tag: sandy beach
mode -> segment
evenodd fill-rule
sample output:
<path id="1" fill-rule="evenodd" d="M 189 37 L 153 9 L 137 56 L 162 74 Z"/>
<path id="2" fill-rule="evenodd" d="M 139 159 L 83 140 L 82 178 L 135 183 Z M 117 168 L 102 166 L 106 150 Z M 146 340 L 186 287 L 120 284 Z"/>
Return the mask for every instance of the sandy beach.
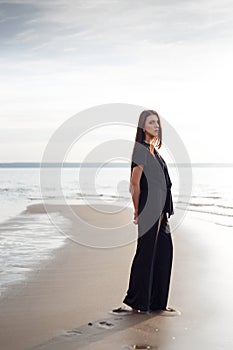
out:
<path id="1" fill-rule="evenodd" d="M 46 350 L 105 349 L 122 349 L 145 348 L 149 345 L 151 349 L 204 349 L 208 346 L 212 349 L 232 349 L 233 344 L 232 329 L 232 312 L 231 297 L 233 290 L 233 282 L 231 276 L 231 269 L 233 260 L 232 249 L 233 238 L 231 229 L 205 221 L 203 214 L 191 213 L 187 214 L 179 228 L 172 234 L 174 249 L 174 255 L 171 285 L 168 304 L 182 311 L 180 316 L 168 317 L 155 314 L 134 314 L 126 316 L 110 315 L 107 311 L 119 306 L 127 290 L 130 268 L 136 245 L 136 241 L 124 246 L 115 248 L 94 248 L 82 245 L 70 239 L 63 247 L 56 250 L 53 258 L 45 263 L 26 281 L 13 287 L 6 297 L 0 300 L 0 348 L 6 350 L 17 350 L 42 349 Z M 71 207 L 77 214 L 90 220 L 94 224 L 98 225 L 102 217 L 91 215 L 89 207 L 79 205 Z M 106 222 L 114 220 L 123 225 L 127 217 L 133 214 L 129 208 L 112 218 L 106 216 Z M 136 227 L 133 223 L 126 229 L 122 228 L 122 234 L 136 237 Z M 43 210 L 42 206 L 33 206 L 29 211 L 35 212 Z M 73 225 L 72 230 L 81 230 Z"/>

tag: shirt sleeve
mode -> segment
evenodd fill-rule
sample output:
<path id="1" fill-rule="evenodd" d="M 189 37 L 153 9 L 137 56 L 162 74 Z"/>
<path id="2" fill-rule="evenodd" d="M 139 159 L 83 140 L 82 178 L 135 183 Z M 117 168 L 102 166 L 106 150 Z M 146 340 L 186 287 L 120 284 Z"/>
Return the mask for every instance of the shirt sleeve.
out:
<path id="1" fill-rule="evenodd" d="M 136 141 L 132 156 L 131 168 L 133 169 L 136 166 L 141 165 L 144 167 L 147 163 L 147 155 L 148 151 L 147 148 L 140 143 Z"/>

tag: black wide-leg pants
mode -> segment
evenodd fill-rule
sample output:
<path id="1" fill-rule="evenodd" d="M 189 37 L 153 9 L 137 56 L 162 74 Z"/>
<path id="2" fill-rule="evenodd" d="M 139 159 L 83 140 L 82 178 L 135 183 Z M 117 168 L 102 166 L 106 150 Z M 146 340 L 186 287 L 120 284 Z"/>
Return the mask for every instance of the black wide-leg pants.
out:
<path id="1" fill-rule="evenodd" d="M 138 238 L 136 252 L 132 263 L 128 290 L 123 302 L 124 303 L 131 307 L 142 311 L 165 310 L 167 306 L 172 265 L 173 255 L 173 247 L 171 235 L 170 226 L 165 213 L 163 213 L 153 226 L 145 234 Z"/>

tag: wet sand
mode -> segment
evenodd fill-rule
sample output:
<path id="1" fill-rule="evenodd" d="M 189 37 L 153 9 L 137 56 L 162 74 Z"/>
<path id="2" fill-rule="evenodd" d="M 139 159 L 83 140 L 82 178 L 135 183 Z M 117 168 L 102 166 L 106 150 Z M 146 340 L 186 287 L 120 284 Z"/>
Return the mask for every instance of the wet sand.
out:
<path id="1" fill-rule="evenodd" d="M 40 269 L 24 283 L 16 285 L 6 297 L 0 301 L 0 349 L 13 350 L 43 349 L 47 350 L 104 349 L 132 349 L 134 345 L 143 348 L 149 346 L 153 349 L 205 349 L 208 345 L 212 349 L 232 349 L 233 344 L 232 329 L 232 312 L 231 297 L 233 290 L 233 282 L 231 276 L 233 257 L 232 251 L 233 235 L 229 228 L 215 225 L 202 220 L 201 214 L 188 213 L 179 228 L 172 234 L 174 251 L 171 285 L 168 305 L 178 308 L 182 315 L 170 317 L 153 314 L 134 314 L 126 316 L 110 315 L 108 311 L 121 305 L 127 289 L 130 269 L 136 246 L 136 241 L 124 246 L 110 249 L 86 247 L 68 238 L 66 245 L 56 250 L 54 258 L 42 265 Z M 72 206 L 75 212 L 96 224 L 100 225 L 98 215 L 91 215 L 89 207 L 81 206 Z M 106 227 L 115 220 L 124 225 L 132 212 L 128 209 L 114 217 L 106 216 Z M 136 236 L 136 226 L 132 224 L 126 228 L 122 226 L 121 231 L 130 237 Z M 35 205 L 29 210 L 39 213 L 43 208 Z M 77 227 L 73 224 L 73 234 L 82 228 L 88 230 L 87 226 Z"/>

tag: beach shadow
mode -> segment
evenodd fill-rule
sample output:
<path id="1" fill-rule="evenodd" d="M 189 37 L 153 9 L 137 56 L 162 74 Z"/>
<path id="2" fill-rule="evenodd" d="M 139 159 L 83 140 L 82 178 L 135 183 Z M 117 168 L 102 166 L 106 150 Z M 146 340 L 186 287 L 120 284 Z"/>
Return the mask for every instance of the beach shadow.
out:
<path id="1" fill-rule="evenodd" d="M 84 347 L 89 344 L 102 340 L 106 337 L 118 332 L 132 328 L 134 326 L 149 320 L 157 318 L 159 321 L 158 313 L 146 314 L 136 314 L 132 313 L 132 314 L 124 316 L 120 315 L 115 315 L 98 320 L 92 321 L 77 328 L 66 330 L 60 335 L 51 339 L 50 340 L 29 350 L 73 350 Z M 122 349 L 156 349 L 158 346 L 153 346 L 149 344 L 145 344 L 144 343 L 132 345 L 122 344 Z M 154 324 L 147 327 L 142 327 L 142 329 L 148 328 L 147 329 L 149 333 L 154 333 L 155 337 L 158 333 L 158 325 Z"/>

